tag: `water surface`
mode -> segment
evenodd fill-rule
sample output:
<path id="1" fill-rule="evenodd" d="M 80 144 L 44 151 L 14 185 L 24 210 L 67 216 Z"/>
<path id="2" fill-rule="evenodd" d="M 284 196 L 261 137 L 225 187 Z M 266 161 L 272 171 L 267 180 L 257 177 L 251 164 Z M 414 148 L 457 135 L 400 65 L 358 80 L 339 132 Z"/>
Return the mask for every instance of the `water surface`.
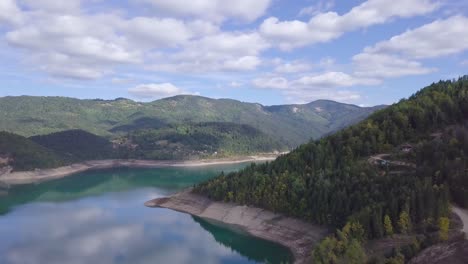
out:
<path id="1" fill-rule="evenodd" d="M 0 198 L 0 263 L 11 264 L 48 263 L 133 263 L 285 263 L 291 260 L 291 253 L 282 246 L 246 235 L 208 222 L 199 218 L 165 209 L 146 208 L 142 205 L 147 200 L 168 195 L 179 190 L 215 176 L 221 171 L 227 172 L 241 168 L 247 164 L 238 164 L 195 168 L 119 169 L 92 171 L 45 183 L 17 186 L 9 190 L 9 194 Z"/>

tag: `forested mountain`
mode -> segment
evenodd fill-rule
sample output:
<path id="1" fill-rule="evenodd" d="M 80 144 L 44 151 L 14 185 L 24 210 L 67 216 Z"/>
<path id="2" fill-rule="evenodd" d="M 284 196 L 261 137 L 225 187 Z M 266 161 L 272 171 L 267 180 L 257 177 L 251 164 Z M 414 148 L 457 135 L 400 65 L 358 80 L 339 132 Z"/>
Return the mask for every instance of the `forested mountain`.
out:
<path id="1" fill-rule="evenodd" d="M 82 161 L 105 159 L 136 159 L 159 160 L 184 160 L 220 158 L 261 153 L 268 153 L 287 150 L 286 146 L 279 143 L 259 130 L 247 125 L 219 122 L 168 125 L 158 129 L 142 129 L 131 131 L 126 134 L 116 137 L 111 141 L 106 138 L 81 130 L 70 130 L 44 135 L 27 138 L 7 132 L 0 133 L 0 170 L 8 164 L 15 170 L 29 170 L 39 168 L 50 168 Z"/>
<path id="2" fill-rule="evenodd" d="M 274 140 L 269 136 L 259 130 L 247 125 L 241 125 L 232 123 L 220 122 L 209 122 L 205 123 L 172 125 L 158 129 L 146 129 L 130 132 L 124 139 L 134 145 L 134 149 L 126 152 L 120 151 L 127 158 L 152 159 L 189 159 L 212 158 L 219 158 L 240 155 L 245 155 L 259 153 L 263 153 L 288 150 L 286 146 Z"/>
<path id="3" fill-rule="evenodd" d="M 52 167 L 57 167 L 66 163 L 57 153 L 38 144 L 24 137 L 6 132 L 0 132 L 0 158 L 2 161 L 0 165 L 0 169 L 4 165 L 9 165 L 18 170 L 29 170 L 37 168 Z"/>
<path id="4" fill-rule="evenodd" d="M 53 151 L 59 155 L 65 160 L 73 162 L 88 160 L 103 159 L 110 158 L 114 156 L 112 143 L 107 139 L 82 130 L 70 130 L 66 131 L 58 132 L 47 135 L 29 137 L 31 140 Z"/>
<path id="5" fill-rule="evenodd" d="M 348 248 L 354 248 L 353 253 L 362 253 L 357 249 L 363 240 L 379 238 L 394 233 L 426 232 L 430 230 L 445 229 L 451 196 L 455 203 L 466 206 L 468 199 L 467 153 L 468 149 L 468 75 L 456 81 L 441 81 L 423 89 L 411 97 L 374 114 L 360 123 L 329 136 L 306 144 L 268 164 L 253 165 L 239 172 L 220 176 L 198 186 L 193 190 L 214 199 L 258 206 L 318 223 L 345 229 L 335 238 L 328 238 L 315 252 L 315 260 L 319 263 L 340 263 L 327 258 L 339 259 L 349 253 Z"/>
<path id="6" fill-rule="evenodd" d="M 25 96 L 0 98 L 0 111 L 2 115 L 0 122 L 0 130 L 12 132 L 28 137 L 75 129 L 85 130 L 94 134 L 107 137 L 142 129 L 156 129 L 172 125 L 192 123 L 217 122 L 233 123 L 240 125 L 248 125 L 266 134 L 279 143 L 293 148 L 313 138 L 318 138 L 326 134 L 361 120 L 382 106 L 366 108 L 329 101 L 318 101 L 302 105 L 263 106 L 259 104 L 241 102 L 228 99 L 213 99 L 197 96 L 182 95 L 147 103 L 143 103 L 121 98 L 114 100 L 83 100 L 60 97 L 37 97 Z"/>

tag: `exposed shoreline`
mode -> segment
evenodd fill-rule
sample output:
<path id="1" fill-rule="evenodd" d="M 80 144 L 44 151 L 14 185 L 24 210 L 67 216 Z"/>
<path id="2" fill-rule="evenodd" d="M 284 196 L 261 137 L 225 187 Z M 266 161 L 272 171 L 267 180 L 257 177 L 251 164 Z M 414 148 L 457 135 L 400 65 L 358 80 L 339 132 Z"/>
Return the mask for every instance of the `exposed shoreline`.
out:
<path id="1" fill-rule="evenodd" d="M 241 163 L 245 162 L 266 161 L 274 160 L 280 154 L 260 154 L 248 156 L 219 159 L 193 160 L 186 161 L 170 160 L 125 160 L 121 159 L 107 160 L 94 160 L 51 169 L 37 169 L 33 171 L 9 172 L 0 173 L 0 183 L 9 186 L 14 185 L 34 183 L 57 179 L 65 177 L 90 170 L 116 168 L 120 167 L 139 168 L 152 168 L 175 167 L 194 167 Z"/>
<path id="2" fill-rule="evenodd" d="M 310 251 L 314 245 L 320 242 L 330 232 L 327 228 L 311 224 L 301 220 L 284 216 L 259 208 L 238 205 L 230 203 L 214 202 L 203 196 L 197 195 L 192 193 L 191 188 L 168 197 L 151 200 L 145 203 L 146 206 L 153 207 L 165 208 L 216 221 L 237 227 L 251 235 L 280 244 L 288 248 L 293 254 L 295 263 L 306 263 L 310 262 Z"/>

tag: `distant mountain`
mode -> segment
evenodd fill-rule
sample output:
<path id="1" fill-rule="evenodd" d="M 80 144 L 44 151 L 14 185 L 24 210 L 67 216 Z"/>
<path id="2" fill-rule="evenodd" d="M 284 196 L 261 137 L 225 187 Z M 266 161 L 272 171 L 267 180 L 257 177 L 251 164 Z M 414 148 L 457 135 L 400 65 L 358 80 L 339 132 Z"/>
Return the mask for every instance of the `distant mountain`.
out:
<path id="1" fill-rule="evenodd" d="M 287 150 L 286 146 L 281 144 L 259 130 L 248 125 L 240 125 L 232 123 L 218 122 L 170 125 L 159 129 L 142 129 L 131 131 L 124 135 L 115 138 L 111 141 L 106 138 L 79 129 L 62 131 L 46 135 L 35 136 L 28 138 L 7 132 L 0 132 L 0 173 L 5 170 L 6 166 L 10 166 L 16 171 L 50 168 L 88 160 L 111 159 L 181 160 L 219 158 L 260 153 L 268 153 Z"/>
<path id="2" fill-rule="evenodd" d="M 296 105 L 263 106 L 259 104 L 242 102 L 229 99 L 213 99 L 197 96 L 182 95 L 147 103 L 136 102 L 128 99 L 121 98 L 114 100 L 84 100 L 61 97 L 39 97 L 25 96 L 0 98 L 0 111 L 2 115 L 0 122 L 0 130 L 12 132 L 28 137 L 75 129 L 81 129 L 100 136 L 113 137 L 117 134 L 124 134 L 132 131 L 144 129 L 158 129 L 177 124 L 193 124 L 207 122 L 222 122 L 243 125 L 248 125 L 264 133 L 280 144 L 285 145 L 292 148 L 313 138 L 315 139 L 349 125 L 357 122 L 384 106 L 370 107 L 361 107 L 329 101 L 320 100 L 308 104 Z"/>
<path id="3" fill-rule="evenodd" d="M 137 130 L 129 133 L 129 135 L 122 138 L 133 145 L 133 148 L 125 152 L 121 149 L 121 153 L 126 153 L 126 158 L 153 159 L 185 159 L 217 158 L 279 151 L 286 151 L 288 147 L 276 141 L 261 131 L 248 125 L 241 125 L 233 123 L 221 122 L 207 122 L 203 123 L 171 125 L 167 127 L 159 129 L 151 129 Z"/>

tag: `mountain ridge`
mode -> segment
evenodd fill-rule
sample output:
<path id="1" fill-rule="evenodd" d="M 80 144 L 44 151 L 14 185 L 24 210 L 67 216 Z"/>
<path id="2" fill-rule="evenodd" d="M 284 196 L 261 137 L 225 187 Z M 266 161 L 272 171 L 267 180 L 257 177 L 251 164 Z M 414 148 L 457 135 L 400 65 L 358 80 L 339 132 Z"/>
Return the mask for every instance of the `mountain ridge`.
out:
<path id="1" fill-rule="evenodd" d="M 190 123 L 215 122 L 226 122 L 249 125 L 265 133 L 273 139 L 293 148 L 313 138 L 318 138 L 330 132 L 356 122 L 375 111 L 384 108 L 380 106 L 364 108 L 358 106 L 329 101 L 316 101 L 306 104 L 266 106 L 256 103 L 243 102 L 232 99 L 214 99 L 206 97 L 189 95 L 179 95 L 148 102 L 139 102 L 123 98 L 117 98 L 113 100 L 91 99 L 80 99 L 68 97 L 46 96 L 14 96 L 0 97 L 0 112 L 4 115 L 0 122 L 0 130 L 16 133 L 28 137 L 75 129 L 81 129 L 100 136 L 111 137 L 117 133 L 122 133 L 126 131 L 119 131 L 118 127 L 129 127 L 133 129 L 144 128 L 159 128 L 164 125 Z M 323 111 L 314 109 L 314 105 L 323 105 Z"/>

